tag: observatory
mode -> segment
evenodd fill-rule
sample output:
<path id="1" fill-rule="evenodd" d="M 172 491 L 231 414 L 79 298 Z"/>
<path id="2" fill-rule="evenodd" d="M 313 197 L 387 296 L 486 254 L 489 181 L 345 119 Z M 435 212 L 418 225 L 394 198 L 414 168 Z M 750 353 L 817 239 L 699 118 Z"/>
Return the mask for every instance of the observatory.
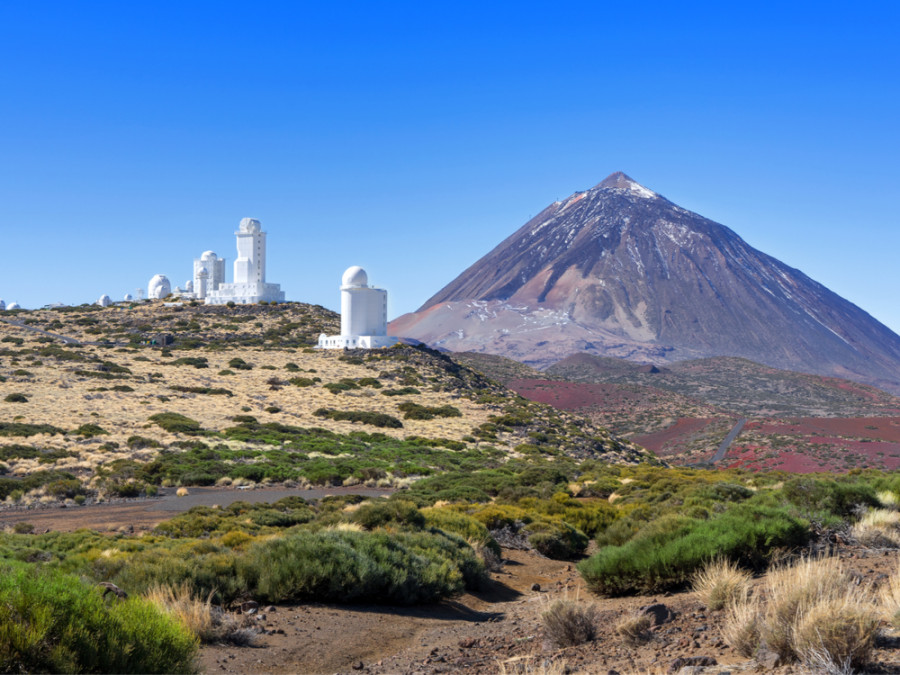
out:
<path id="1" fill-rule="evenodd" d="M 102 307 L 108 307 L 112 304 L 110 296 L 104 293 L 98 300 L 96 304 Z"/>
<path id="2" fill-rule="evenodd" d="M 337 336 L 320 335 L 317 347 L 323 349 L 362 348 L 368 349 L 393 346 L 398 338 L 387 336 L 387 291 L 368 286 L 368 276 L 364 269 L 358 266 L 352 266 L 343 273 L 341 288 L 341 334 Z"/>
<path id="3" fill-rule="evenodd" d="M 148 284 L 148 299 L 161 299 L 167 297 L 171 292 L 171 285 L 169 280 L 165 275 L 157 274 L 152 277 Z"/>
<path id="4" fill-rule="evenodd" d="M 1 298 L 0 300 L 0 311 L 2 311 L 6 309 L 6 304 Z"/>
<path id="5" fill-rule="evenodd" d="M 240 221 L 239 229 L 236 233 L 238 256 L 234 263 L 234 283 L 224 283 L 224 259 L 219 260 L 212 251 L 205 252 L 199 261 L 195 260 L 195 276 L 192 290 L 197 298 L 205 298 L 206 304 L 218 305 L 233 302 L 237 304 L 249 304 L 263 302 L 284 302 L 285 295 L 278 284 L 266 283 L 265 275 L 266 259 L 266 233 L 261 230 L 260 220 L 249 218 L 245 218 Z"/>

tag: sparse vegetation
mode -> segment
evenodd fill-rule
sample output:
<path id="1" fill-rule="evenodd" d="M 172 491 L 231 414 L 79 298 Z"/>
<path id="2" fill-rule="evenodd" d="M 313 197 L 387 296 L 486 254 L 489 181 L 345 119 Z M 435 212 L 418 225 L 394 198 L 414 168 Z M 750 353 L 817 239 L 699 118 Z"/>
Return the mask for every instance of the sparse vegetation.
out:
<path id="1" fill-rule="evenodd" d="M 558 647 L 565 647 L 576 646 L 594 640 L 596 635 L 596 609 L 594 605 L 580 603 L 570 600 L 561 599 L 555 601 L 542 615 L 542 621 L 546 637 L 550 642 Z"/>

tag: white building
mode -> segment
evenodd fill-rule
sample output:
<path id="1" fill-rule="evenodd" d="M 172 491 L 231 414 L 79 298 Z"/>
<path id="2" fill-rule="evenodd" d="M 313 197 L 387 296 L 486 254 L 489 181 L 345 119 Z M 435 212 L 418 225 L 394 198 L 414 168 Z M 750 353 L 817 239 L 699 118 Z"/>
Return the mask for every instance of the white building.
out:
<path id="1" fill-rule="evenodd" d="M 263 302 L 284 302 L 285 295 L 278 284 L 266 283 L 265 277 L 266 255 L 266 233 L 262 231 L 260 221 L 252 218 L 243 218 L 240 223 L 239 230 L 235 233 L 237 240 L 237 258 L 234 263 L 234 283 L 224 283 L 224 260 L 222 260 L 222 282 L 215 282 L 216 288 L 211 288 L 210 279 L 215 279 L 217 272 L 200 259 L 207 274 L 205 278 L 206 287 L 204 291 L 206 304 L 221 305 L 230 301 L 239 304 L 249 304 Z M 194 294 L 200 297 L 200 271 L 195 262 Z"/>
<path id="2" fill-rule="evenodd" d="M 98 299 L 97 304 L 102 307 L 109 307 L 112 303 L 110 296 L 105 294 Z"/>
<path id="3" fill-rule="evenodd" d="M 161 274 L 157 274 L 152 277 L 148 284 L 148 299 L 161 299 L 167 297 L 171 292 L 171 286 L 170 282 L 166 276 Z"/>
<path id="4" fill-rule="evenodd" d="M 126 293 L 124 296 L 123 300 L 127 302 L 129 302 L 133 300 L 133 296 L 129 293 Z"/>
<path id="5" fill-rule="evenodd" d="M 21 307 L 18 302 L 15 301 L 6 306 L 7 311 L 8 310 L 16 310 L 21 309 Z"/>
<path id="6" fill-rule="evenodd" d="M 193 271 L 193 278 L 186 285 L 186 290 L 192 293 L 196 299 L 205 300 L 210 291 L 218 290 L 219 286 L 225 282 L 225 268 L 226 260 L 217 256 L 213 251 L 205 251 L 200 258 L 194 260 Z"/>
<path id="7" fill-rule="evenodd" d="M 320 335 L 317 347 L 323 349 L 362 348 L 368 349 L 393 346 L 398 341 L 396 337 L 387 336 L 387 290 L 369 287 L 367 274 L 363 268 L 354 266 L 347 269 L 342 277 L 341 294 L 341 334 L 337 336 Z"/>

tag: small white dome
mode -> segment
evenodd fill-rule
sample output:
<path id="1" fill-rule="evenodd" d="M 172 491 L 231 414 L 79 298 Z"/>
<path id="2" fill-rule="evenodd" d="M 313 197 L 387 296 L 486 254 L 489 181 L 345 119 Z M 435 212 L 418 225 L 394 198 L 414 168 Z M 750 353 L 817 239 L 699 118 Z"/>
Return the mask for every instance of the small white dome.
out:
<path id="1" fill-rule="evenodd" d="M 111 305 L 111 299 L 109 295 L 105 294 L 98 299 L 97 304 L 103 307 L 107 307 Z"/>
<path id="2" fill-rule="evenodd" d="M 200 278 L 204 277 L 208 277 L 211 275 L 206 267 L 200 267 L 200 268 L 197 273 L 197 277 Z"/>
<path id="3" fill-rule="evenodd" d="M 342 278 L 342 286 L 348 286 L 365 287 L 368 282 L 367 274 L 363 268 L 358 266 L 352 266 L 345 271 Z"/>
<path id="4" fill-rule="evenodd" d="M 194 288 L 193 284 L 193 280 L 188 280 L 185 284 L 185 290 L 189 292 L 193 292 Z"/>
<path id="5" fill-rule="evenodd" d="M 171 283 L 165 275 L 158 274 L 153 276 L 148 284 L 148 298 L 153 299 L 161 299 L 167 296 L 171 293 Z"/>
<path id="6" fill-rule="evenodd" d="M 14 310 L 21 309 L 21 307 L 18 302 L 13 301 L 15 302 L 10 303 L 6 308 L 8 310 Z"/>
<path id="7" fill-rule="evenodd" d="M 213 261 L 217 260 L 217 255 L 212 250 L 203 252 L 200 259 L 205 262 L 208 261 Z"/>
<path id="8" fill-rule="evenodd" d="M 242 233 L 259 233 L 261 230 L 261 224 L 259 220 L 252 218 L 243 218 L 240 222 L 239 231 Z"/>
<path id="9" fill-rule="evenodd" d="M 133 300 L 133 296 L 129 293 L 126 293 L 124 296 L 124 301 L 131 301 Z"/>

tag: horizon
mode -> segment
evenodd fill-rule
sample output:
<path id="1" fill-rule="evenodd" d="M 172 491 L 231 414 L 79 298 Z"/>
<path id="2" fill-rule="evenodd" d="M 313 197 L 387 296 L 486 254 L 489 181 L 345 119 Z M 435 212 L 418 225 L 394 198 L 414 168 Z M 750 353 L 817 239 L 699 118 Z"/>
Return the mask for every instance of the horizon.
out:
<path id="1" fill-rule="evenodd" d="M 900 241 L 893 198 L 900 172 L 896 165 L 900 92 L 889 86 L 900 60 L 893 47 L 900 10 L 863 2 L 849 16 L 835 4 L 756 8 L 752 14 L 700 2 L 687 9 L 656 2 L 634 9 L 573 4 L 553 13 L 537 5 L 426 7 L 406 3 L 350 9 L 274 3 L 248 11 L 238 3 L 125 7 L 110 3 L 48 9 L 34 3 L 10 2 L 0 5 L 1 54 L 8 66 L 0 76 L 8 104 L 0 112 L 0 134 L 6 154 L 0 190 L 7 212 L 0 298 L 32 309 L 52 303 L 92 303 L 106 293 L 116 302 L 161 272 L 177 287 L 190 277 L 192 260 L 208 249 L 227 259 L 226 278 L 231 281 L 235 231 L 241 218 L 258 217 L 268 235 L 267 281 L 280 284 L 288 299 L 338 308 L 340 276 L 352 264 L 366 268 L 372 285 L 388 289 L 390 318 L 410 312 L 554 201 L 586 189 L 618 170 L 678 205 L 728 227 L 751 245 L 806 274 L 900 333 L 895 257 Z"/>

